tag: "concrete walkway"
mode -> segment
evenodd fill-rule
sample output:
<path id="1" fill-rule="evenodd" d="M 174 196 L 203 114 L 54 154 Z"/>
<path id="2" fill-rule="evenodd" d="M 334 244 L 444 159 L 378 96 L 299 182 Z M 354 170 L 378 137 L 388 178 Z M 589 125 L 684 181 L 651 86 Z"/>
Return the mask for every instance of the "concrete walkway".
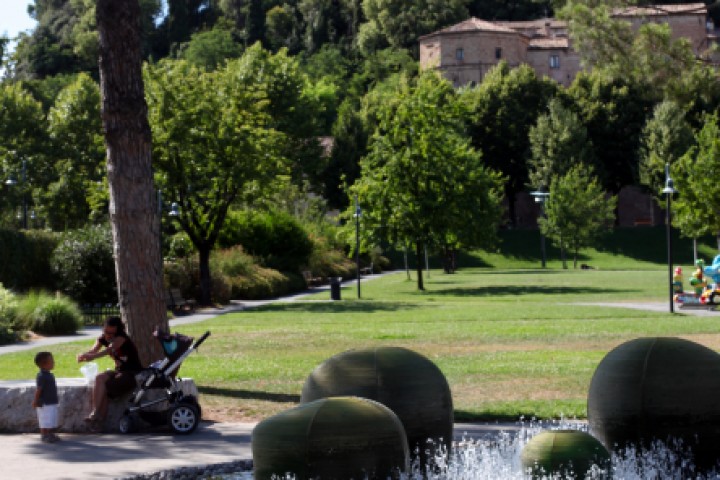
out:
<path id="1" fill-rule="evenodd" d="M 222 463 L 251 459 L 251 436 L 255 423 L 213 423 L 203 422 L 194 433 L 187 435 L 174 435 L 168 432 L 160 431 L 127 435 L 117 434 L 60 434 L 62 440 L 54 444 L 41 443 L 38 434 L 0 434 L 0 478 L 7 479 L 58 480 L 88 480 L 121 478 L 152 473 L 157 471 Z M 455 438 L 459 440 L 463 438 L 488 439 L 496 438 L 502 432 L 514 433 L 521 429 L 521 425 L 509 423 L 495 424 L 455 424 Z"/>

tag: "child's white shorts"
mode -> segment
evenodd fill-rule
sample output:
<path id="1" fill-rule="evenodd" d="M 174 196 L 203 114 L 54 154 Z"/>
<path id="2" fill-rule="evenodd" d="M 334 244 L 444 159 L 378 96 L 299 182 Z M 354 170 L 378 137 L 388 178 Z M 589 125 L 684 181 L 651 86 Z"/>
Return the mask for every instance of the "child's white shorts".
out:
<path id="1" fill-rule="evenodd" d="M 58 404 L 53 404 L 36 408 L 39 424 L 39 428 L 44 429 L 50 429 L 57 428 L 58 422 Z"/>

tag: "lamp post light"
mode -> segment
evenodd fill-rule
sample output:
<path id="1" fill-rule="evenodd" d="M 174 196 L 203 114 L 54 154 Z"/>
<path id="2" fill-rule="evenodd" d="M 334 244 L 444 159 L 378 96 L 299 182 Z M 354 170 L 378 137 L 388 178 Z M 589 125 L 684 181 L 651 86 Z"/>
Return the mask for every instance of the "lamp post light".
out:
<path id="1" fill-rule="evenodd" d="M 360 262 L 360 238 L 359 234 L 360 230 L 360 218 L 362 214 L 361 208 L 360 208 L 357 195 L 355 195 L 355 214 L 354 214 L 356 225 L 356 248 L 355 252 L 356 258 L 357 280 L 357 296 L 359 300 L 361 297 L 361 288 L 360 281 L 361 283 Z"/>
<path id="2" fill-rule="evenodd" d="M 540 204 L 540 215 L 543 216 L 544 214 L 544 205 L 550 194 L 549 192 L 545 192 L 541 186 L 540 190 L 529 193 L 534 197 L 536 203 Z M 541 256 L 541 266 L 543 269 L 546 268 L 546 256 L 545 237 L 540 229 Z"/>
<path id="3" fill-rule="evenodd" d="M 19 182 L 12 176 L 7 179 L 5 183 L 9 186 L 14 186 L 20 183 L 22 188 L 22 193 L 21 191 L 22 199 L 22 223 L 23 229 L 28 229 L 28 223 L 27 199 L 25 191 L 24 191 L 27 179 L 26 176 L 27 169 L 26 160 L 22 158 L 21 177 L 20 182 Z"/>
<path id="4" fill-rule="evenodd" d="M 672 217 L 671 212 L 672 195 L 679 192 L 674 187 L 674 183 L 670 176 L 670 168 L 669 164 L 666 164 L 665 169 L 665 186 L 662 192 L 666 197 L 666 223 L 667 245 L 668 270 L 669 274 L 669 309 L 670 313 L 674 313 L 673 286 L 673 270 L 672 247 L 671 224 Z"/>

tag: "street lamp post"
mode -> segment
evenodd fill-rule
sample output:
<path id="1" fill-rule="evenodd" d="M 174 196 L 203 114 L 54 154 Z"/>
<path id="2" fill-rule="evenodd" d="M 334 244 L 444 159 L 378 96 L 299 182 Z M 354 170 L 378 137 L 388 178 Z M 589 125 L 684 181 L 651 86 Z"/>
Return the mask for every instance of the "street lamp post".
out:
<path id="1" fill-rule="evenodd" d="M 540 215 L 542 216 L 544 213 L 544 205 L 546 201 L 550 194 L 546 192 L 541 188 L 540 190 L 531 192 L 531 196 L 533 196 L 536 203 L 540 204 Z M 543 269 L 546 268 L 546 256 L 545 237 L 540 229 L 541 256 L 541 266 Z"/>
<path id="2" fill-rule="evenodd" d="M 27 168 L 26 161 L 24 158 L 22 161 L 21 175 L 21 179 L 20 181 L 22 189 L 21 196 L 22 194 L 22 221 L 23 229 L 27 229 L 28 227 L 27 200 L 26 193 L 24 190 L 26 185 L 26 176 Z M 5 183 L 9 186 L 14 186 L 18 184 L 17 180 L 11 176 Z"/>
<path id="3" fill-rule="evenodd" d="M 360 218 L 362 214 L 361 208 L 360 208 L 357 195 L 355 197 L 355 213 L 354 215 L 356 223 L 356 252 L 355 250 L 356 257 L 357 279 L 357 296 L 359 300 L 361 297 L 361 288 L 360 281 L 361 283 L 360 262 L 360 239 L 359 235 L 360 227 Z"/>
<path id="4" fill-rule="evenodd" d="M 670 176 L 670 168 L 669 164 L 666 164 L 665 169 L 665 186 L 662 192 L 666 197 L 666 223 L 667 245 L 668 270 L 669 274 L 669 309 L 670 313 L 674 313 L 673 286 L 673 270 L 672 247 L 671 224 L 672 217 L 671 212 L 672 195 L 679 192 L 674 187 L 674 183 Z"/>

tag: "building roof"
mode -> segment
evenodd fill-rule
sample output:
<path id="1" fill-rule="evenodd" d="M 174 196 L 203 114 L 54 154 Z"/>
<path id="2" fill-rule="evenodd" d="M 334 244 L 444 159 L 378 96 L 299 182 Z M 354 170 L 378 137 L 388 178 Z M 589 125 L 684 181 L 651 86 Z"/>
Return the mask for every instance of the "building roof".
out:
<path id="1" fill-rule="evenodd" d="M 534 29 L 532 28 L 541 29 L 549 25 L 550 29 L 562 29 L 567 27 L 567 22 L 562 21 L 551 18 L 543 18 L 541 19 L 522 21 L 494 21 L 495 24 L 507 27 L 513 29 Z"/>
<path id="2" fill-rule="evenodd" d="M 554 38 L 545 37 L 543 38 L 535 38 L 530 40 L 529 45 L 529 49 L 558 49 L 569 48 L 570 45 L 568 37 L 552 37 Z"/>
<path id="3" fill-rule="evenodd" d="M 625 17 L 636 17 L 659 16 L 673 15 L 694 13 L 707 14 L 707 6 L 703 3 L 690 3 L 688 4 L 679 4 L 657 5 L 653 5 L 641 7 L 630 7 L 617 9 L 612 13 L 616 16 Z"/>
<path id="4" fill-rule="evenodd" d="M 517 34 L 515 30 L 506 27 L 493 22 L 485 21 L 472 16 L 471 18 L 456 24 L 420 37 L 420 39 L 431 37 L 435 35 L 451 33 L 472 32 L 487 32 L 506 33 Z"/>

